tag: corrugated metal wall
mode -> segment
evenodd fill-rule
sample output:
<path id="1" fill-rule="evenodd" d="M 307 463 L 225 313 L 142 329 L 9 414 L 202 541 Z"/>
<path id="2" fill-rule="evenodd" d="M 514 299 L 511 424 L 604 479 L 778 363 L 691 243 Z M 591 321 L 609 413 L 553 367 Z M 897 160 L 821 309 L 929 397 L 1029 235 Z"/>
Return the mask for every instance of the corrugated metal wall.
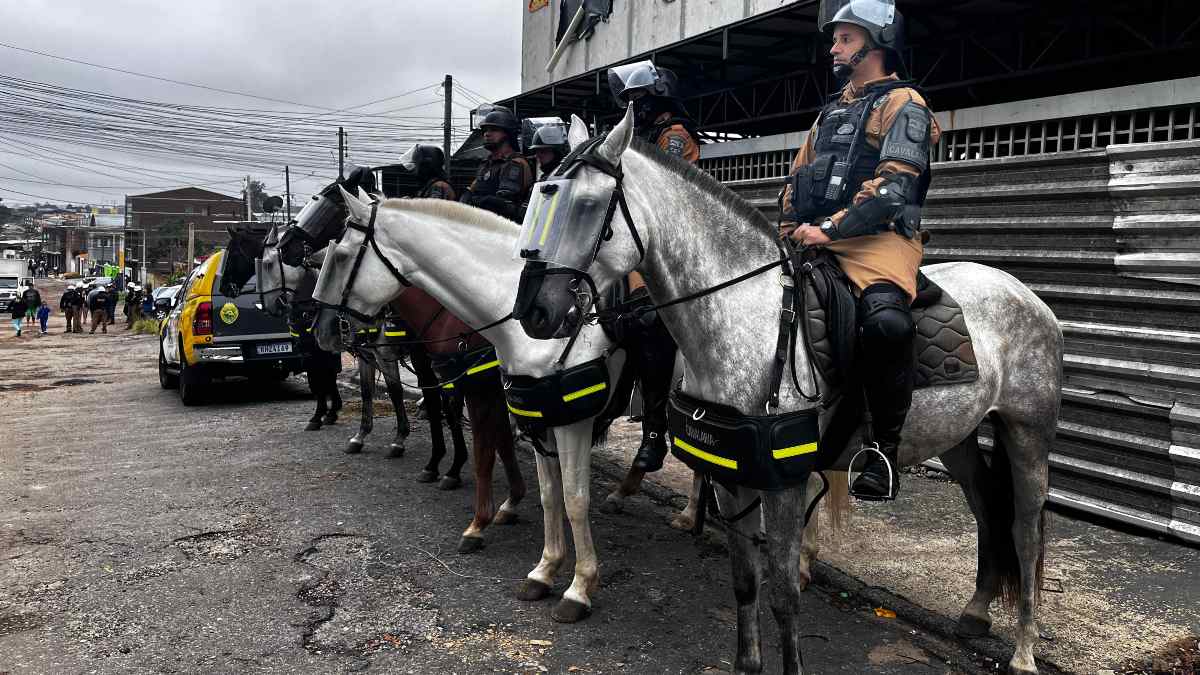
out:
<path id="1" fill-rule="evenodd" d="M 1200 140 L 1104 146 L 1106 142 L 1089 143 L 1091 150 L 1063 150 L 1062 133 L 1080 139 L 1078 124 L 1058 124 L 1053 149 L 1045 143 L 1045 130 L 1018 152 L 981 148 L 951 134 L 938 150 L 934 184 L 927 203 L 925 225 L 934 237 L 926 250 L 926 263 L 968 259 L 1003 269 L 1022 280 L 1053 309 L 1062 325 L 1066 341 L 1063 405 L 1052 463 L 1052 500 L 1158 532 L 1200 542 Z M 774 169 L 754 179 L 727 182 L 774 218 L 781 179 Z M 709 171 L 744 174 L 742 166 L 776 167 L 776 157 L 727 157 L 707 163 Z M 994 130 L 991 140 L 1012 141 L 1012 131 Z M 1194 138 L 1195 113 L 1183 138 Z M 1157 138 L 1152 115 L 1146 139 Z M 990 137 L 980 131 L 979 144 Z"/>

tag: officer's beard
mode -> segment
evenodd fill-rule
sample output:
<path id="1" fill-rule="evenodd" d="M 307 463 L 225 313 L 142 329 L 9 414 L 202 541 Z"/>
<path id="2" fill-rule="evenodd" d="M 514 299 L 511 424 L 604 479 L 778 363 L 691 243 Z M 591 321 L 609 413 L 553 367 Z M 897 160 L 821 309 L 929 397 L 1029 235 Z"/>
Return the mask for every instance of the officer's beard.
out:
<path id="1" fill-rule="evenodd" d="M 864 45 L 860 50 L 853 55 L 848 63 L 834 63 L 832 70 L 835 77 L 842 81 L 849 80 L 859 65 L 871 50 L 870 45 Z"/>
<path id="2" fill-rule="evenodd" d="M 490 152 L 494 152 L 500 148 L 501 144 L 500 142 L 492 142 L 486 141 L 483 143 L 483 147 Z"/>

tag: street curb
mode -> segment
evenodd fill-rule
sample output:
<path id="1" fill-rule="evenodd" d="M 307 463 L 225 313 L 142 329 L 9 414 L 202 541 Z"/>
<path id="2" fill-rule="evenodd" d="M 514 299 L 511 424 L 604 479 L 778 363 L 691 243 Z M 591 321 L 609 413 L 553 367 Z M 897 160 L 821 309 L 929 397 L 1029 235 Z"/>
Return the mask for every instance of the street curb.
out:
<path id="1" fill-rule="evenodd" d="M 834 595 L 844 592 L 874 607 L 883 607 L 896 611 L 897 617 L 910 624 L 925 630 L 965 650 L 973 652 L 976 662 L 969 663 L 957 662 L 952 664 L 973 675 L 995 675 L 998 666 L 1007 672 L 1007 665 L 1013 653 L 1015 645 L 994 634 L 983 638 L 965 639 L 954 635 L 956 621 L 920 606 L 883 588 L 872 586 L 821 560 L 815 560 L 812 566 L 813 584 Z M 687 496 L 648 478 L 642 481 L 641 491 L 657 504 L 680 509 L 686 503 Z M 624 478 L 627 468 L 610 459 L 593 454 L 593 467 L 597 473 L 618 482 Z M 1038 658 L 1039 674 L 1044 675 L 1072 675 L 1072 671 L 1063 670 L 1054 663 Z M 725 528 L 722 523 L 710 518 L 706 520 L 706 529 L 719 530 L 723 535 L 715 542 L 728 550 L 724 541 Z M 939 653 L 934 645 L 922 644 L 928 651 Z M 992 663 L 989 668 L 977 662 L 988 658 Z"/>

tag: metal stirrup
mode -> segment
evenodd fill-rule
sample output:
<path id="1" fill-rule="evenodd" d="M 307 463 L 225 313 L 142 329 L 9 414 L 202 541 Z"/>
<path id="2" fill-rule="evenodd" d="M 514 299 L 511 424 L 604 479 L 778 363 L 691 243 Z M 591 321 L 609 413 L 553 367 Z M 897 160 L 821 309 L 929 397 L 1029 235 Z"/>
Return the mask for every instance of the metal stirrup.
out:
<path id="1" fill-rule="evenodd" d="M 892 462 L 882 452 L 877 442 L 863 445 L 861 449 L 853 455 L 847 468 L 847 474 L 848 488 L 850 495 L 858 499 L 874 500 L 879 501 L 894 500 L 896 496 L 896 482 Z M 864 495 L 854 491 L 853 482 L 856 477 L 853 471 L 855 463 L 859 457 L 865 452 L 872 452 L 882 458 L 888 470 L 888 490 L 886 495 Z M 861 470 L 858 475 L 862 474 Z"/>

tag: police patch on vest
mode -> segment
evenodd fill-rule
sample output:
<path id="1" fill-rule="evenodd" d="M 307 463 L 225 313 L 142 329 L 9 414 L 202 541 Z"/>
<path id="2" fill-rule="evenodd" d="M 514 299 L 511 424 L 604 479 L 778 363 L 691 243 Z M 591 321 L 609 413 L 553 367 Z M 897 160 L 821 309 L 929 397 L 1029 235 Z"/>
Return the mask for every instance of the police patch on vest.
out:
<path id="1" fill-rule="evenodd" d="M 920 143 L 926 140 L 929 128 L 928 122 L 924 116 L 910 111 L 907 117 L 906 132 L 909 139 L 916 143 Z"/>
<path id="2" fill-rule="evenodd" d="M 678 156 L 683 156 L 685 146 L 685 142 L 683 138 L 679 136 L 671 136 L 668 140 L 666 151 L 670 154 Z"/>
<path id="3" fill-rule="evenodd" d="M 847 122 L 838 127 L 836 133 L 840 135 L 848 135 L 854 132 L 855 128 L 854 124 Z"/>

